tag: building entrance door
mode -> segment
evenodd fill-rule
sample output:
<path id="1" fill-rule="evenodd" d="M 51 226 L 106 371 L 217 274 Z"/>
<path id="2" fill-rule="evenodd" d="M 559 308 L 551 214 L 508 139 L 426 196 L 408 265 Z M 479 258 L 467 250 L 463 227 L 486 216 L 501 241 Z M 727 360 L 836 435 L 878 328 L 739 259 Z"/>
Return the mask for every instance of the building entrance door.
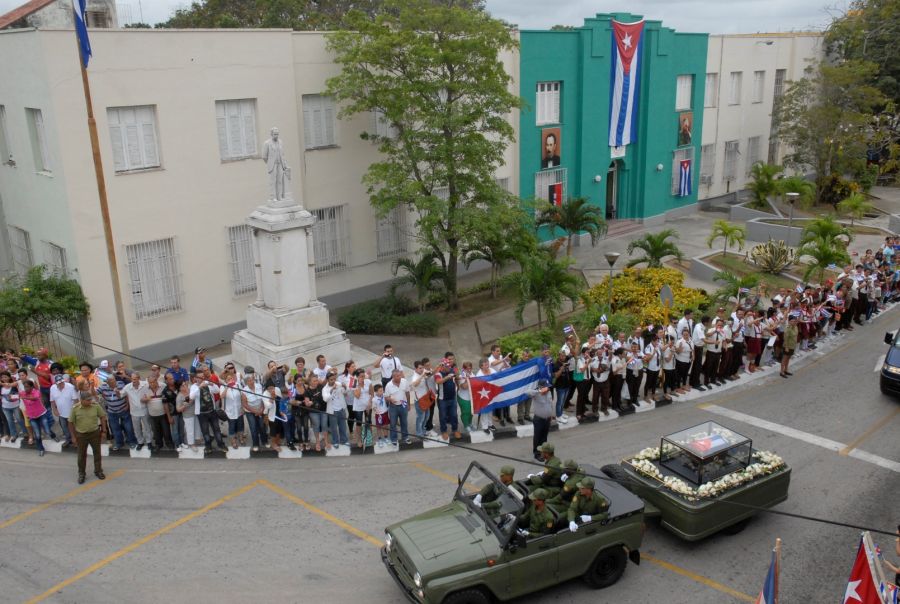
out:
<path id="1" fill-rule="evenodd" d="M 612 220 L 617 218 L 617 193 L 618 189 L 617 174 L 617 164 L 613 160 L 608 169 L 606 183 L 606 220 Z"/>

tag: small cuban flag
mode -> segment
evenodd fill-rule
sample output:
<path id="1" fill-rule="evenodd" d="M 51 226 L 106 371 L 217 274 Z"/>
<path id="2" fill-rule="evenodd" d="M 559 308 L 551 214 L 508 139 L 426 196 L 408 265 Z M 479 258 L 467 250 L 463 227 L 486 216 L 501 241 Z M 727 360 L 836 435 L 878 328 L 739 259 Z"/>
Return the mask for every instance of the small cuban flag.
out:
<path id="1" fill-rule="evenodd" d="M 748 288 L 742 287 L 738 290 L 740 294 L 749 294 L 751 290 Z"/>
<path id="2" fill-rule="evenodd" d="M 564 326 L 563 331 L 565 335 L 568 335 L 574 333 L 574 329 L 572 325 L 568 324 Z"/>
<path id="3" fill-rule="evenodd" d="M 604 314 L 602 314 L 600 318 L 600 323 L 606 323 L 607 321 L 607 316 Z"/>
<path id="4" fill-rule="evenodd" d="M 796 292 L 801 294 L 803 293 L 805 289 L 803 284 L 798 284 L 795 289 Z"/>
<path id="5" fill-rule="evenodd" d="M 828 309 L 822 308 L 818 310 L 818 313 L 819 317 L 825 319 L 829 319 L 832 317 L 832 313 L 827 310 Z"/>
<path id="6" fill-rule="evenodd" d="M 89 40 L 86 22 L 86 0 L 73 0 L 73 7 L 75 28 L 80 48 L 81 58 L 85 69 L 88 65 L 89 60 L 92 55 L 91 45 Z"/>
<path id="7" fill-rule="evenodd" d="M 801 312 L 796 310 L 790 312 L 789 315 L 790 318 L 798 318 L 801 316 Z"/>
<path id="8" fill-rule="evenodd" d="M 691 195 L 692 191 L 691 164 L 691 160 L 688 159 L 679 161 L 679 172 L 678 191 L 677 196 L 682 197 L 686 197 Z"/>

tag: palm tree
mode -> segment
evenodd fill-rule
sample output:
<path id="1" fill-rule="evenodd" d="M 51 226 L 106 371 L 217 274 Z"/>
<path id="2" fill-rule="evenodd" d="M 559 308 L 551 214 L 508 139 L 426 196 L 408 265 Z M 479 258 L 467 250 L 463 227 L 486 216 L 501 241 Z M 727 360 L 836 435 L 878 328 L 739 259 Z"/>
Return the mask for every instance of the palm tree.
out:
<path id="1" fill-rule="evenodd" d="M 850 229 L 836 221 L 833 215 L 825 215 L 807 221 L 801 234 L 800 245 L 813 242 L 820 238 L 831 244 L 841 243 L 846 246 L 852 239 L 852 233 Z"/>
<path id="2" fill-rule="evenodd" d="M 815 192 L 815 185 L 801 176 L 794 175 L 781 179 L 775 181 L 778 195 L 784 196 L 788 193 L 799 193 L 798 202 L 803 207 L 807 207 L 813 203 Z"/>
<path id="3" fill-rule="evenodd" d="M 751 176 L 752 180 L 747 184 L 747 189 L 751 192 L 752 196 L 750 206 L 756 209 L 763 209 L 767 207 L 769 197 L 777 192 L 778 188 L 776 183 L 775 176 L 784 170 L 782 167 L 761 162 L 756 162 L 751 168 Z"/>
<path id="4" fill-rule="evenodd" d="M 829 266 L 840 265 L 850 262 L 850 258 L 845 249 L 834 240 L 818 237 L 804 243 L 797 251 L 797 258 L 805 257 L 812 260 L 808 265 L 803 277 L 806 282 L 814 272 L 818 271 L 819 283 L 823 280 L 825 271 Z"/>
<path id="5" fill-rule="evenodd" d="M 402 270 L 405 274 L 395 279 L 391 285 L 390 291 L 393 295 L 399 287 L 406 286 L 412 287 L 416 292 L 419 311 L 423 312 L 427 304 L 429 295 L 433 292 L 440 291 L 445 275 L 444 269 L 438 264 L 434 253 L 425 253 L 417 261 L 406 257 L 399 258 L 394 261 L 391 268 L 394 277 Z"/>
<path id="6" fill-rule="evenodd" d="M 572 242 L 574 236 L 583 231 L 590 235 L 592 245 L 596 245 L 601 236 L 605 235 L 608 227 L 600 207 L 590 204 L 586 198 L 582 197 L 568 199 L 559 206 L 549 204 L 541 208 L 535 222 L 536 227 L 549 226 L 552 230 L 557 228 L 567 233 L 567 256 L 571 256 Z"/>
<path id="7" fill-rule="evenodd" d="M 708 247 L 712 248 L 713 242 L 720 237 L 724 240 L 723 257 L 727 255 L 727 250 L 729 246 L 738 246 L 739 251 L 743 249 L 746 237 L 746 227 L 730 223 L 725 220 L 719 219 L 714 222 L 711 232 L 707 240 Z"/>
<path id="8" fill-rule="evenodd" d="M 731 298 L 738 298 L 742 289 L 751 290 L 759 286 L 760 282 L 760 275 L 757 273 L 749 273 L 743 276 L 739 276 L 729 271 L 719 271 L 714 274 L 713 279 L 714 281 L 723 283 L 723 286 L 715 292 L 714 296 L 716 300 L 726 302 Z"/>
<path id="9" fill-rule="evenodd" d="M 537 306 L 538 328 L 542 325 L 544 312 L 549 325 L 554 323 L 565 299 L 575 302 L 584 286 L 582 279 L 568 270 L 572 261 L 568 258 L 557 260 L 548 251 L 543 250 L 525 260 L 520 271 L 516 276 L 516 284 L 519 290 L 519 299 L 516 306 L 515 315 L 520 325 L 524 324 L 523 313 L 528 303 L 535 302 Z"/>
<path id="10" fill-rule="evenodd" d="M 851 218 L 851 227 L 854 226 L 855 219 L 863 219 L 867 213 L 871 211 L 874 207 L 872 203 L 868 202 L 863 194 L 857 192 L 852 194 L 842 201 L 837 204 L 837 210 Z"/>
<path id="11" fill-rule="evenodd" d="M 645 262 L 649 268 L 658 268 L 662 266 L 662 259 L 668 256 L 673 256 L 681 262 L 684 258 L 683 252 L 668 238 L 678 239 L 678 233 L 673 229 L 665 229 L 655 233 L 647 233 L 641 238 L 632 240 L 627 247 L 627 253 L 632 254 L 635 249 L 643 250 L 644 255 L 629 261 L 626 266 L 631 267 Z"/>

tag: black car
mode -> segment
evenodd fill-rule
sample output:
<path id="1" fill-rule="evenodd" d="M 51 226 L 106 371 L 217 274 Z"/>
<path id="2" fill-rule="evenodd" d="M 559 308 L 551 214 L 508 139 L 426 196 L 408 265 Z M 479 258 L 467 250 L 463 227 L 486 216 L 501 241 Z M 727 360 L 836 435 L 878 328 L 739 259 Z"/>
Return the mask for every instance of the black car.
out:
<path id="1" fill-rule="evenodd" d="M 890 347 L 885 356 L 885 360 L 880 373 L 880 388 L 882 393 L 886 395 L 895 395 L 900 396 L 900 336 L 900 330 L 893 332 L 886 332 L 884 340 Z"/>

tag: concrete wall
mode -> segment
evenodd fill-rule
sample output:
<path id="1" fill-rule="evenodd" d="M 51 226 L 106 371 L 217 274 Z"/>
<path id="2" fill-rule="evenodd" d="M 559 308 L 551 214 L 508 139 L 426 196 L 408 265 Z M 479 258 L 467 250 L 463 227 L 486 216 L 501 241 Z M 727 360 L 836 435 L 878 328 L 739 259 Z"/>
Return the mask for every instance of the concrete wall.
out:
<path id="1" fill-rule="evenodd" d="M 780 217 L 776 214 L 753 209 L 748 207 L 744 204 L 739 204 L 737 205 L 732 205 L 729 209 L 729 220 L 737 222 L 743 222 L 758 218 L 776 218 Z"/>
<path id="2" fill-rule="evenodd" d="M 821 33 L 802 33 L 713 35 L 709 37 L 706 72 L 718 74 L 718 92 L 714 107 L 703 108 L 703 145 L 715 144 L 715 162 L 711 184 L 701 184 L 699 188 L 700 200 L 745 188 L 749 170 L 747 150 L 749 137 L 760 136 L 759 161 L 767 161 L 772 121 L 772 111 L 775 99 L 775 74 L 778 69 L 786 69 L 786 82 L 801 78 L 810 58 L 821 58 L 823 50 Z M 734 140 L 741 142 L 735 181 L 724 181 L 725 153 L 725 142 Z M 736 71 L 743 72 L 740 104 L 729 104 L 730 74 Z M 762 102 L 753 102 L 754 71 L 765 71 Z M 780 163 L 786 149 L 779 148 L 774 163 Z"/>

